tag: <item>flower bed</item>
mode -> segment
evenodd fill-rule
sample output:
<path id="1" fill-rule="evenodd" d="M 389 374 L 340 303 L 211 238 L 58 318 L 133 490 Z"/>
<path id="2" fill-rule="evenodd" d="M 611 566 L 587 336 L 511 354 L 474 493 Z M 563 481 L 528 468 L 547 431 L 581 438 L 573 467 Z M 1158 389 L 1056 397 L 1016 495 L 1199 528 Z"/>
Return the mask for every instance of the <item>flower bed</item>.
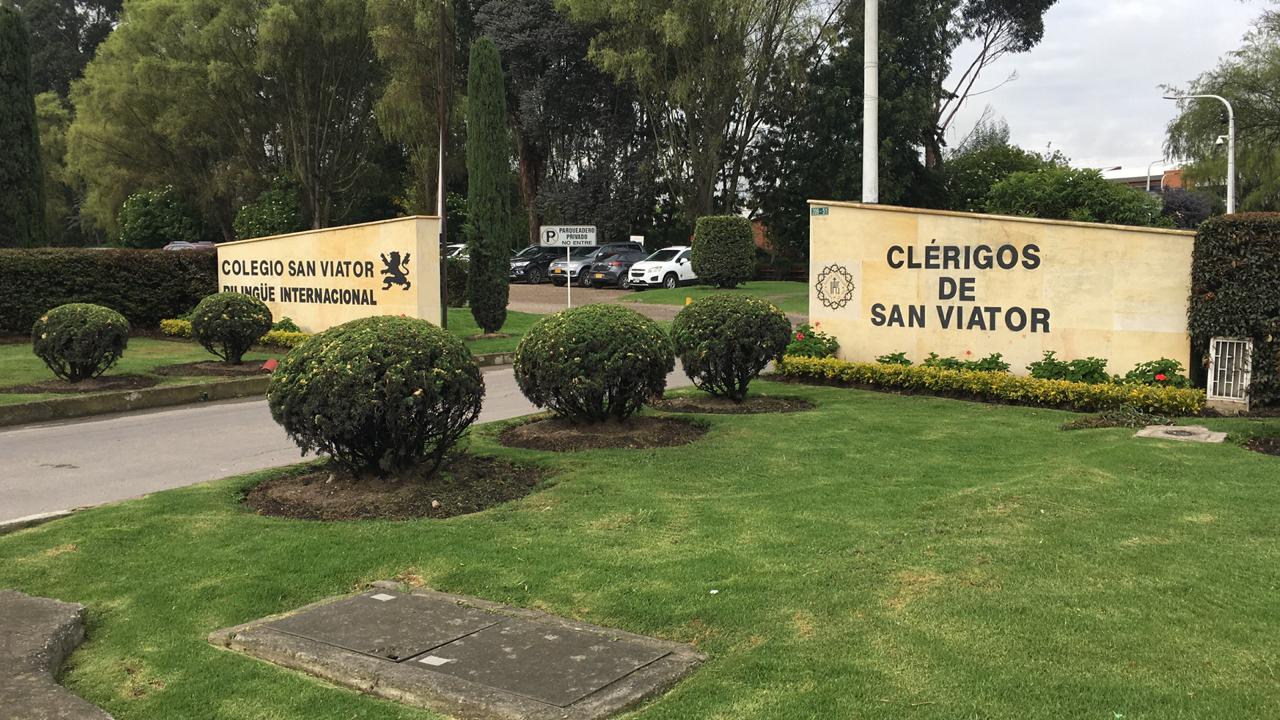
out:
<path id="1" fill-rule="evenodd" d="M 278 330 L 271 330 L 262 336 L 258 343 L 263 346 L 291 349 L 309 337 L 309 333 Z M 163 334 L 173 337 L 188 338 L 192 337 L 192 328 L 191 321 L 183 319 L 166 319 L 160 321 L 160 327 Z"/>
<path id="2" fill-rule="evenodd" d="M 777 365 L 776 375 L 785 379 L 877 388 L 895 389 L 996 402 L 1068 409 L 1085 412 L 1129 408 L 1166 415 L 1194 415 L 1201 411 L 1206 400 L 1203 391 L 1193 389 L 1117 383 L 1091 384 L 1061 380 L 1049 380 L 1013 375 L 1008 373 L 945 369 L 935 367 L 892 365 L 847 362 L 832 358 L 814 358 L 789 356 Z"/>

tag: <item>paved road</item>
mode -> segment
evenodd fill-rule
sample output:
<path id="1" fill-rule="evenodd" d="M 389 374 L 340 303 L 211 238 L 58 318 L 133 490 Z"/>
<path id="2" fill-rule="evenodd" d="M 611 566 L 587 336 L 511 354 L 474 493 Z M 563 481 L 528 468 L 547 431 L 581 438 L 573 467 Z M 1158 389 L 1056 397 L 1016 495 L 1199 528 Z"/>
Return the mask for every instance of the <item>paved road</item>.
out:
<path id="1" fill-rule="evenodd" d="M 41 513 L 115 501 L 261 469 L 298 462 L 300 453 L 270 416 L 265 400 L 254 399 L 110 416 L 0 430 L 0 521 Z M 521 416 L 537 410 L 520 394 L 510 367 L 485 370 L 486 394 L 480 422 Z M 678 368 L 668 379 L 668 387 L 689 385 L 687 377 Z"/>
<path id="2" fill-rule="evenodd" d="M 625 302 L 636 297 L 635 291 L 610 288 L 580 288 L 575 286 L 572 291 L 572 303 L 574 307 L 600 303 L 620 303 L 656 320 L 671 321 L 683 306 L 633 302 Z M 512 284 L 510 288 L 509 310 L 539 314 L 550 314 L 566 308 L 566 291 L 564 287 L 556 287 L 549 282 L 540 285 Z M 807 323 L 806 315 L 798 313 L 787 313 L 794 325 Z"/>

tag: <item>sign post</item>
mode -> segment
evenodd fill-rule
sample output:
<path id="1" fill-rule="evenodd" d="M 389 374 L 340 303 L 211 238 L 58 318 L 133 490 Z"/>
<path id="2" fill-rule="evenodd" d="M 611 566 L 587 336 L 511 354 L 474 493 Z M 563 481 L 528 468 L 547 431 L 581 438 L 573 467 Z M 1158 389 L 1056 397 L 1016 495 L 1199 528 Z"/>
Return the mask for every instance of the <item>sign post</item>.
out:
<path id="1" fill-rule="evenodd" d="M 597 228 L 593 226 L 540 226 L 541 243 L 542 247 L 564 247 L 566 254 L 566 296 L 567 308 L 572 308 L 571 295 L 571 290 L 573 283 L 572 277 L 568 275 L 568 264 L 571 259 L 571 250 L 575 247 L 588 247 L 597 245 Z"/>

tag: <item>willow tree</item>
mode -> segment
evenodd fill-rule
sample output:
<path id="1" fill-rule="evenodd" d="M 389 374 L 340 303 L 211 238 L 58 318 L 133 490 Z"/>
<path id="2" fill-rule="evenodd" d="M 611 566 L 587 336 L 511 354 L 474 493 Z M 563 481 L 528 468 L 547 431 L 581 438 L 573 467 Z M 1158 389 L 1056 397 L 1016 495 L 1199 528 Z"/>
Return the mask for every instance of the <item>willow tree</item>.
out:
<path id="1" fill-rule="evenodd" d="M 18 11 L 6 5 L 0 5 L 0 136 L 3 140 L 0 144 L 0 246 L 24 246 L 42 244 L 44 240 L 44 203 L 43 178 L 31 70 L 30 35 Z"/>
<path id="2" fill-rule="evenodd" d="M 468 220 L 465 230 L 470 256 L 469 299 L 472 315 L 484 333 L 500 330 L 505 320 L 509 289 L 509 260 L 513 242 L 511 226 L 510 190 L 511 184 L 511 148 L 504 83 L 499 54 L 493 42 L 486 37 L 472 43 L 469 57 L 467 117 Z"/>

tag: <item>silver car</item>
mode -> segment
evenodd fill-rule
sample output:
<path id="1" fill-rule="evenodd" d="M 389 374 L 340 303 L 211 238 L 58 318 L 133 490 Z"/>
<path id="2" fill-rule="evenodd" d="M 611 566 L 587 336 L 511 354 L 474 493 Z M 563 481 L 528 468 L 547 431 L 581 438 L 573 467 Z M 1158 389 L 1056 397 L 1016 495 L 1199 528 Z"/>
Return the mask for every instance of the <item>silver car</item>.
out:
<path id="1" fill-rule="evenodd" d="M 552 262 L 548 269 L 549 276 L 555 285 L 562 286 L 571 281 L 583 287 L 591 286 L 591 282 L 585 271 L 592 263 L 621 252 L 632 250 L 642 246 L 632 242 L 616 242 L 600 246 L 573 248 L 567 261 L 562 257 Z"/>

